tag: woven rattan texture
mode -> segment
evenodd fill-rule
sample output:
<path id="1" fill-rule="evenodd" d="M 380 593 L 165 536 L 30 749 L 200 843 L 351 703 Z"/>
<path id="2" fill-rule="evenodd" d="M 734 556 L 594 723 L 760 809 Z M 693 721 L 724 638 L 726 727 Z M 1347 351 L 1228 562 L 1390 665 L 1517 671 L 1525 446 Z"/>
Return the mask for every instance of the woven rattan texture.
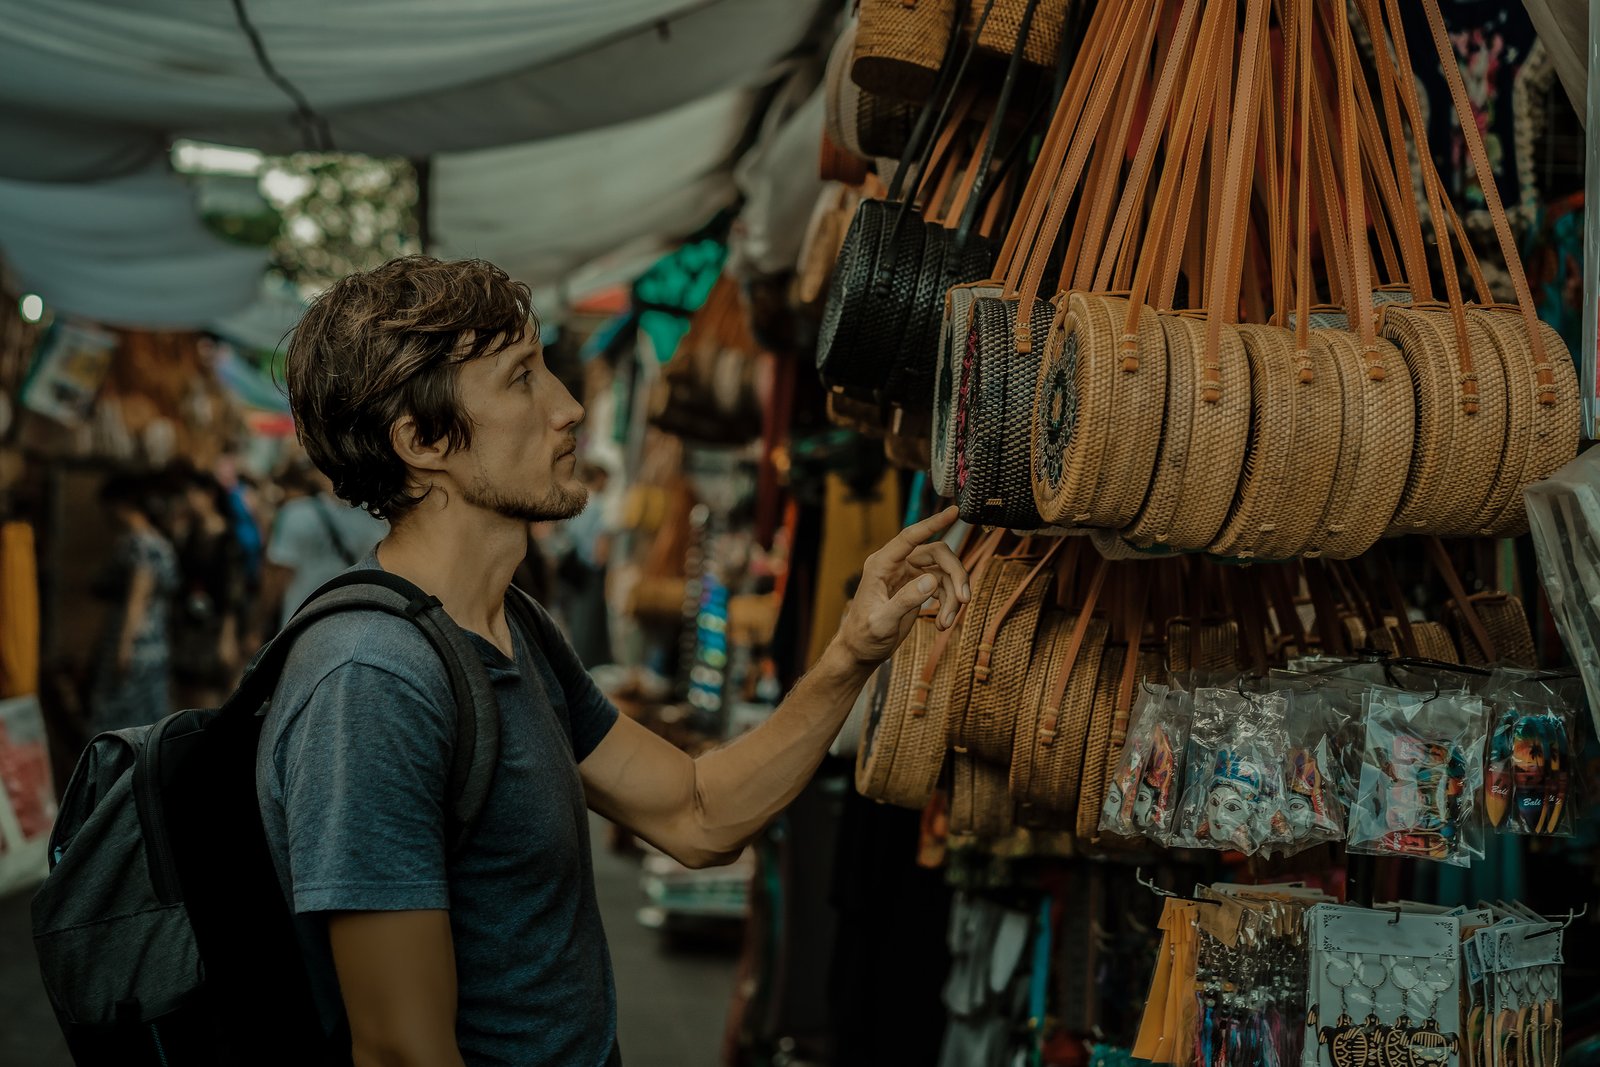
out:
<path id="1" fill-rule="evenodd" d="M 1013 300 L 979 299 L 974 306 L 968 345 L 972 356 L 967 376 L 971 387 L 957 392 L 965 406 L 965 433 L 959 429 L 958 502 L 964 520 L 1022 530 L 1044 527 L 1035 507 L 1028 465 L 1032 427 L 1032 399 L 1039 373 L 1039 361 L 1055 310 L 1047 301 L 1035 300 L 1029 323 L 1033 342 L 1029 354 L 1016 352 L 1014 330 L 1017 303 Z"/>
<path id="2" fill-rule="evenodd" d="M 970 329 L 972 306 L 979 296 L 998 298 L 1004 289 L 1000 285 L 978 283 L 954 286 L 947 292 L 938 343 L 933 404 L 932 479 L 934 491 L 943 498 L 952 499 L 957 495 L 957 462 L 956 407 L 964 352 Z"/>
<path id="3" fill-rule="evenodd" d="M 1449 624 L 1459 647 L 1463 663 L 1477 666 L 1506 665 L 1531 669 L 1537 667 L 1537 656 L 1526 610 L 1518 598 L 1502 593 L 1484 593 L 1468 597 L 1494 647 L 1494 658 L 1479 645 L 1452 600 L 1447 609 Z"/>
<path id="4" fill-rule="evenodd" d="M 1018 711 L 1026 690 L 1035 637 L 1047 592 L 1054 576 L 1041 572 L 1033 580 L 1002 623 L 996 637 L 986 681 L 975 670 L 967 717 L 967 748 L 977 756 L 1009 767 Z M 1018 581 L 1005 581 L 1008 598 L 1033 567 L 1027 560 L 1007 563 L 1007 569 L 1020 571 Z"/>
<path id="5" fill-rule="evenodd" d="M 1388 340 L 1377 339 L 1377 365 L 1384 371 L 1382 380 L 1372 379 L 1369 363 L 1356 334 L 1335 330 L 1313 330 L 1312 343 L 1326 345 L 1337 373 L 1342 398 L 1342 438 L 1336 471 L 1326 511 L 1306 547 L 1307 554 L 1344 559 L 1363 554 L 1385 533 L 1396 511 L 1409 467 L 1415 436 L 1415 400 L 1400 353 Z"/>
<path id="6" fill-rule="evenodd" d="M 868 730 L 864 730 L 857 760 L 857 787 L 864 796 L 917 810 L 929 803 L 938 780 L 947 750 L 947 700 L 929 698 L 925 712 L 912 711 L 915 689 L 939 632 L 935 615 L 922 615 L 895 656 L 892 666 L 873 698 Z M 941 681 L 947 686 L 950 667 L 943 658 L 934 679 L 936 692 Z"/>
<path id="7" fill-rule="evenodd" d="M 1416 401 L 1416 439 L 1407 481 L 1390 533 L 1473 534 L 1505 450 L 1507 401 L 1502 364 L 1484 325 L 1469 317 L 1468 333 L 1477 385 L 1478 412 L 1468 415 L 1462 405 L 1463 387 L 1455 328 L 1449 310 L 1392 305 L 1383 309 L 1382 324 L 1384 335 L 1398 346 L 1411 377 Z"/>
<path id="8" fill-rule="evenodd" d="M 1090 622 L 1080 653 L 1072 669 L 1060 707 L 1041 706 L 1019 710 L 1011 770 L 1011 792 L 1016 801 L 1074 816 L 1081 782 L 1084 753 L 1100 664 L 1107 638 L 1107 625 L 1099 619 Z M 1053 640 L 1047 657 L 1041 657 L 1049 680 L 1041 697 L 1047 702 L 1068 643 L 1068 635 L 1076 619 L 1071 613 L 1052 616 Z"/>
<path id="9" fill-rule="evenodd" d="M 850 75 L 857 85 L 870 91 L 909 101 L 924 101 L 933 90 L 954 25 L 955 0 L 920 0 L 910 5 L 898 0 L 866 0 L 862 3 Z"/>
<path id="10" fill-rule="evenodd" d="M 1181 315 L 1160 315 L 1168 353 L 1168 380 L 1165 424 L 1148 497 L 1124 536 L 1143 549 L 1159 546 L 1182 550 L 1200 550 L 1212 543 L 1221 528 L 1237 490 L 1249 438 L 1250 420 L 1249 360 L 1236 330 L 1224 326 L 1217 356 L 1222 391 L 1217 403 L 1205 402 L 1199 388 L 1205 345 L 1205 322 Z"/>

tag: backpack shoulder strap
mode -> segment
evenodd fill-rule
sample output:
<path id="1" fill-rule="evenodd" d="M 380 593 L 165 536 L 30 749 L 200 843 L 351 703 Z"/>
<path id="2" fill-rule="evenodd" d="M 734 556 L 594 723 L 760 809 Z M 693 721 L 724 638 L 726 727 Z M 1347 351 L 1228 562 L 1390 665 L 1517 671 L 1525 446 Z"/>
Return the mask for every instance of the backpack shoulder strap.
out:
<path id="1" fill-rule="evenodd" d="M 456 735 L 449 772 L 448 801 L 452 848 L 459 846 L 482 812 L 497 764 L 499 749 L 499 708 L 483 662 L 463 631 L 447 616 L 440 601 L 399 576 L 375 569 L 365 569 L 336 576 L 313 593 L 279 634 L 255 657 L 223 710 L 261 715 L 272 695 L 295 640 L 315 622 L 338 613 L 357 610 L 378 611 L 410 620 L 423 633 L 440 657 L 448 675 L 456 708 Z"/>

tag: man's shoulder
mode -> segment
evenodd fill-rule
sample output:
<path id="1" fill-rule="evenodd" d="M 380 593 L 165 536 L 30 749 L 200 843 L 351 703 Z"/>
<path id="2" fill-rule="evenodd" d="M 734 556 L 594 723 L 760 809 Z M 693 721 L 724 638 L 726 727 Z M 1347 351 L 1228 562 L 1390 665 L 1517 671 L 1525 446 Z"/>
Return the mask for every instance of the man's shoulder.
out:
<path id="1" fill-rule="evenodd" d="M 286 698 L 292 703 L 304 701 L 327 677 L 342 672 L 375 677 L 387 675 L 443 707 L 451 703 L 448 675 L 436 649 L 414 622 L 379 610 L 352 609 L 317 620 L 296 636 L 276 688 L 279 700 Z"/>

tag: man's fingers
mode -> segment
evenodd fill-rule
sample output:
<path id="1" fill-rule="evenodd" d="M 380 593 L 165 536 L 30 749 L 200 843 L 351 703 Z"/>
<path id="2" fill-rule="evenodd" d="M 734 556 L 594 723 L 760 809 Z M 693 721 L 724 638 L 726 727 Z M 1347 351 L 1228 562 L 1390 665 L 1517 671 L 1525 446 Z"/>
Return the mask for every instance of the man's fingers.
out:
<path id="1" fill-rule="evenodd" d="M 939 587 L 939 580 L 934 575 L 923 575 L 903 586 L 888 602 L 889 613 L 894 627 L 898 627 L 899 621 L 909 614 L 919 611 L 926 600 L 933 596 Z"/>
<path id="2" fill-rule="evenodd" d="M 958 509 L 953 505 L 906 528 L 880 550 L 889 563 L 898 563 L 907 560 L 912 552 L 932 538 L 940 535 L 950 528 L 959 517 Z"/>
<path id="3" fill-rule="evenodd" d="M 949 582 L 951 599 L 958 599 L 963 603 L 970 599 L 970 581 L 967 571 L 951 548 L 942 542 L 921 545 L 908 556 L 908 562 L 922 569 L 938 569 Z"/>

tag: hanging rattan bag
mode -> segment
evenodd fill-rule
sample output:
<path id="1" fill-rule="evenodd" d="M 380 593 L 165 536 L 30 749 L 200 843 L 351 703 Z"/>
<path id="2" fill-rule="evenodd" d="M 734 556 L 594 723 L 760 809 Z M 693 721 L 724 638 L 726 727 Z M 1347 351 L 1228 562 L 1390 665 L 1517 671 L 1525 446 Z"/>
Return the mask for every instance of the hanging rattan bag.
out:
<path id="1" fill-rule="evenodd" d="M 856 764 L 856 785 L 865 797 L 919 810 L 929 802 L 940 777 L 948 744 L 949 697 L 956 661 L 952 646 L 968 623 L 969 601 L 949 630 L 939 631 L 936 613 L 921 614 L 894 659 L 890 670 L 880 674 L 881 688 L 874 694 L 867 724 L 863 731 Z M 1002 536 L 996 532 L 983 540 L 963 560 L 977 582 L 983 577 Z"/>
<path id="2" fill-rule="evenodd" d="M 849 73 L 853 81 L 864 89 L 908 101 L 923 102 L 934 92 L 947 48 L 956 33 L 958 6 L 964 13 L 965 5 L 953 0 L 861 0 L 859 26 Z"/>
<path id="3" fill-rule="evenodd" d="M 1110 564 L 1100 559 L 1078 612 L 1048 612 L 1038 628 L 1028 690 L 1039 698 L 1018 709 L 1010 774 L 1010 792 L 1017 803 L 1074 818 L 1082 780 L 1085 746 L 1109 627 L 1094 615 Z"/>

